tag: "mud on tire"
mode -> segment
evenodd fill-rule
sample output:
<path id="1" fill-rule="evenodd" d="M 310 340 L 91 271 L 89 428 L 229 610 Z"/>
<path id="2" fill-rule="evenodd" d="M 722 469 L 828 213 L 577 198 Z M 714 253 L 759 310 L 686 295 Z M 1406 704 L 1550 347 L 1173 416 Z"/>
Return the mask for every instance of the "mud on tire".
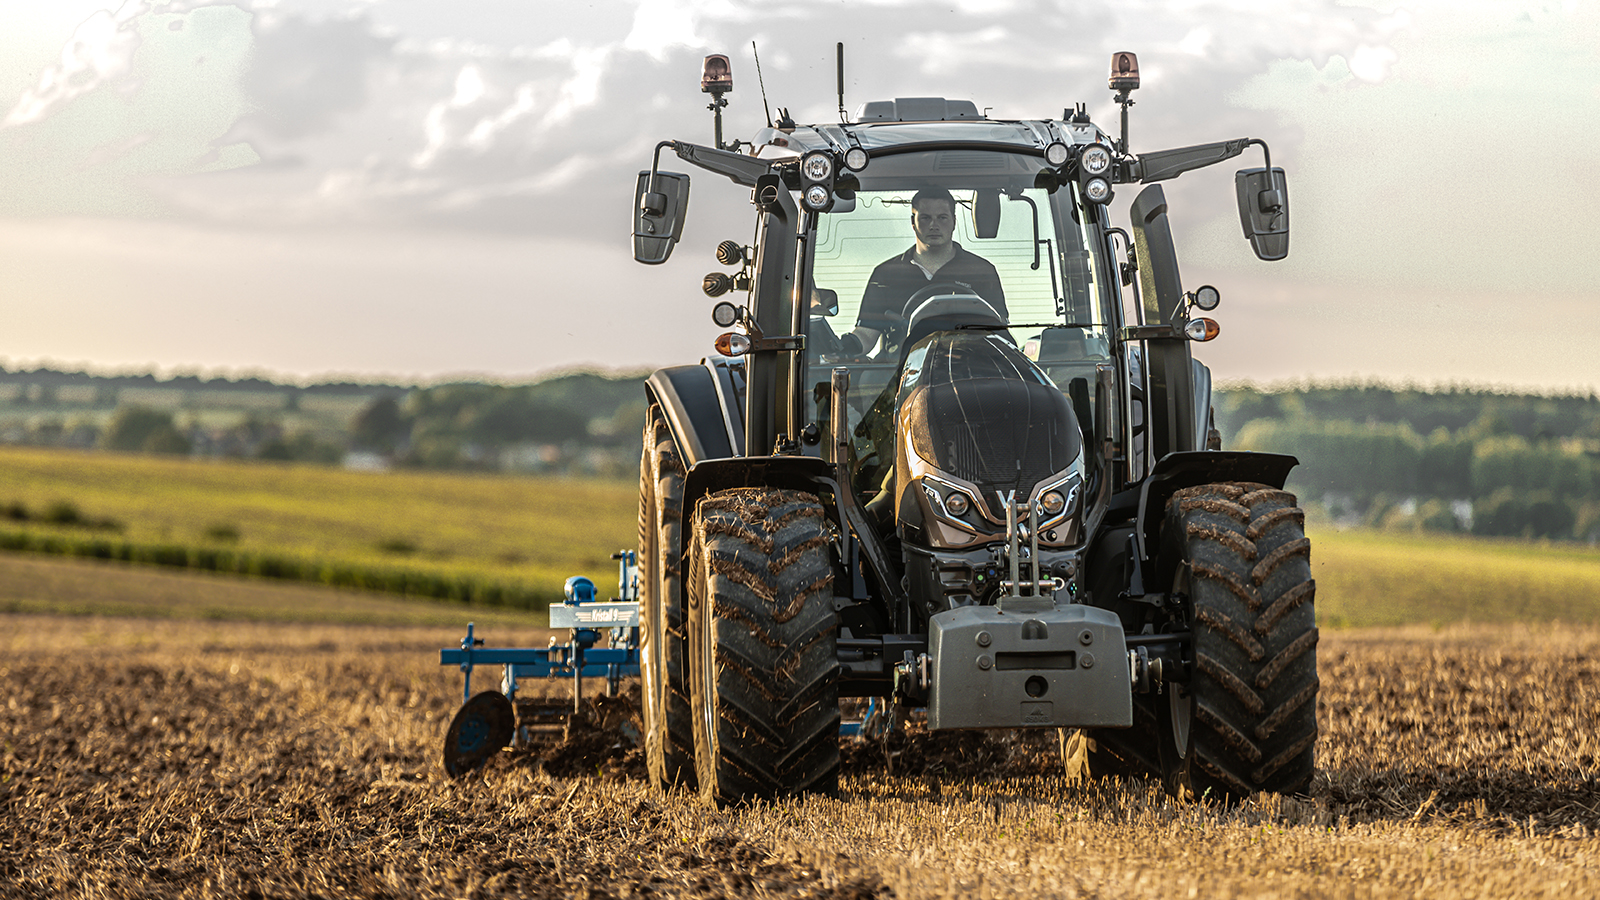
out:
<path id="1" fill-rule="evenodd" d="M 837 787 L 840 760 L 836 646 L 837 620 L 832 607 L 832 569 L 823 509 L 814 495 L 790 490 L 748 488 L 712 493 L 697 504 L 688 570 L 694 732 L 698 786 L 702 797 L 720 804 L 808 792 L 832 793 Z"/>
<path id="2" fill-rule="evenodd" d="M 1318 640 L 1304 516 L 1292 494 L 1262 484 L 1207 484 L 1178 491 L 1168 503 L 1162 531 L 1163 552 L 1180 561 L 1176 587 L 1188 591 L 1193 641 L 1191 751 L 1187 756 L 1188 787 L 1197 795 L 1240 797 L 1256 792 L 1306 792 L 1315 765 L 1317 675 L 1315 649 Z"/>
<path id="3" fill-rule="evenodd" d="M 658 788 L 694 784 L 694 744 L 687 680 L 687 645 L 680 575 L 683 557 L 682 525 L 683 467 L 660 407 L 652 405 L 646 415 L 640 471 L 639 542 L 641 641 L 645 751 L 649 781 Z"/>

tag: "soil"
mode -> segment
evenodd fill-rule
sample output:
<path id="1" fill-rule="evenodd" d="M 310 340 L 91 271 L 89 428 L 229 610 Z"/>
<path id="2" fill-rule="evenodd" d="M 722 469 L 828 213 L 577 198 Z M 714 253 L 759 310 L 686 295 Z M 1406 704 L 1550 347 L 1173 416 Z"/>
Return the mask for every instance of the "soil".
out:
<path id="1" fill-rule="evenodd" d="M 1061 773 L 1056 733 L 929 733 L 913 720 L 884 740 L 846 739 L 841 795 L 717 811 L 683 792 L 656 794 L 646 786 L 637 735 L 637 691 L 589 700 L 586 717 L 497 756 L 477 774 L 451 781 L 439 766 L 441 738 L 460 700 L 460 673 L 437 664 L 437 649 L 455 642 L 444 630 L 166 623 L 1 615 L 0 662 L 0 885 L 13 896 L 442 897 L 885 897 L 997 895 L 1056 896 L 1597 896 L 1600 880 L 1600 629 L 1473 629 L 1323 634 L 1318 772 L 1310 797 L 1264 797 L 1236 807 L 1174 802 L 1140 780 L 1069 784 Z"/>

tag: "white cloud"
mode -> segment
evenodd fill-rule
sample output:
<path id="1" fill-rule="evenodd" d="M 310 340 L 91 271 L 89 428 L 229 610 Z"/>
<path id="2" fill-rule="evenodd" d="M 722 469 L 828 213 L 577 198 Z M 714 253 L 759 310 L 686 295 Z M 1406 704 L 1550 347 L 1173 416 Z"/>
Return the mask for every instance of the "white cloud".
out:
<path id="1" fill-rule="evenodd" d="M 239 85 L 255 107 L 214 145 L 249 149 L 228 158 L 262 160 L 258 170 L 187 186 L 170 179 L 156 185 L 164 199 L 186 215 L 231 218 L 242 214 L 300 222 L 320 208 L 335 220 L 420 220 L 442 213 L 454 224 L 470 224 L 477 208 L 486 227 L 543 227 L 540 217 L 515 215 L 506 202 L 538 195 L 576 200 L 593 192 L 596 180 L 624 184 L 640 161 L 617 158 L 667 136 L 706 138 L 710 124 L 695 84 L 703 52 L 732 52 L 740 86 L 726 117 L 728 136 L 745 136 L 763 120 L 748 50 L 751 37 L 764 43 L 770 103 L 789 107 L 799 119 L 833 118 L 833 40 L 847 38 L 850 107 L 872 97 L 940 94 L 971 98 L 1001 116 L 1049 116 L 1073 101 L 1101 97 L 1107 54 L 1130 45 L 1143 50 L 1149 99 L 1204 98 L 1205 102 L 1141 102 L 1140 133 L 1181 132 L 1191 122 L 1229 129 L 1225 120 L 1262 114 L 1220 108 L 1215 99 L 1261 70 L 1275 52 L 1353 54 L 1360 45 L 1382 46 L 1370 16 L 1303 0 L 1295 6 L 1310 23 L 1289 47 L 1265 30 L 1260 12 L 1223 6 L 1174 11 L 1148 1 L 1108 9 L 1015 0 L 979 0 L 949 8 L 920 9 L 909 32 L 905 4 L 871 4 L 846 10 L 797 0 L 758 0 L 743 3 L 642 0 L 627 14 L 553 19 L 518 5 L 486 0 L 484 10 L 453 16 L 413 3 L 346 4 L 344 13 L 310 2 L 285 2 L 268 12 L 258 2 L 250 67 Z M 577 219 L 564 227 L 596 227 L 607 213 L 569 202 Z M 781 38 L 751 31 L 782 22 Z"/>
<path id="2" fill-rule="evenodd" d="M 1204 56 L 1212 43 L 1214 35 L 1210 29 L 1202 25 L 1192 28 L 1178 44 L 1178 51 L 1196 56 Z"/>
<path id="3" fill-rule="evenodd" d="M 1282 129 L 1302 135 L 1290 163 L 1296 248 L 1280 271 L 1301 281 L 1345 284 L 1362 290 L 1397 287 L 1482 291 L 1498 286 L 1555 291 L 1591 290 L 1590 250 L 1600 233 L 1600 189 L 1587 174 L 1600 166 L 1599 58 L 1591 50 L 1600 38 L 1600 10 L 1506 5 L 1491 7 L 1427 7 L 1412 12 L 1390 46 L 1395 59 L 1383 78 L 1363 77 L 1358 59 L 1333 58 L 1321 69 L 1306 61 L 1282 60 L 1230 97 L 1234 103 L 1276 114 Z M 1237 221 L 1223 215 L 1206 228 L 1205 250 L 1212 260 L 1249 266 L 1249 254 L 1240 252 Z M 1527 149 L 1528 164 L 1507 171 L 1485 161 L 1483 146 L 1508 140 Z"/>
<path id="4" fill-rule="evenodd" d="M 141 42 L 138 30 L 139 19 L 151 9 L 148 0 L 127 0 L 115 11 L 104 9 L 95 12 L 79 25 L 65 45 L 57 62 L 45 68 L 36 87 L 26 91 L 4 120 L 3 126 L 23 125 L 40 121 L 76 98 L 123 78 L 131 71 L 134 54 Z"/>
<path id="5" fill-rule="evenodd" d="M 1389 75 L 1391 66 L 1399 59 L 1399 55 L 1389 46 L 1372 46 L 1364 44 L 1357 47 L 1348 61 L 1349 70 L 1354 77 L 1364 82 L 1373 83 L 1381 82 Z"/>
<path id="6" fill-rule="evenodd" d="M 638 7 L 631 30 L 622 43 L 626 49 L 646 53 L 659 62 L 665 60 L 670 50 L 677 47 L 702 48 L 706 43 L 697 33 L 698 6 L 690 0 L 642 0 Z"/>

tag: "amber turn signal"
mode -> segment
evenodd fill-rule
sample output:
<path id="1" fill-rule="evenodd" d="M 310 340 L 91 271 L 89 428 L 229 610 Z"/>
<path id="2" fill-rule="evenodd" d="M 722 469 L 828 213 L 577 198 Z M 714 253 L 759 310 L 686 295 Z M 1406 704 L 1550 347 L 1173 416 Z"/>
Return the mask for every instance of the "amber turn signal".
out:
<path id="1" fill-rule="evenodd" d="M 731 357 L 737 357 L 745 355 L 750 350 L 750 339 L 747 335 L 736 332 L 727 332 L 715 338 L 714 347 L 720 355 Z"/>
<path id="2" fill-rule="evenodd" d="M 1191 340 L 1201 342 L 1209 341 L 1217 337 L 1220 333 L 1220 325 L 1213 319 L 1206 317 L 1192 319 L 1185 328 L 1186 336 Z"/>

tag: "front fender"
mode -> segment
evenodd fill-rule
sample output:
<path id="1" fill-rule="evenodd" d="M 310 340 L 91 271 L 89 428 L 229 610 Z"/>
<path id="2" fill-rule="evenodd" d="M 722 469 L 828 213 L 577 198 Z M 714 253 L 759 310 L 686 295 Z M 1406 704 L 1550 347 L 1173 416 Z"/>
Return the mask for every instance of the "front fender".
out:
<path id="1" fill-rule="evenodd" d="M 775 487 L 817 493 L 824 490 L 832 491 L 834 467 L 831 463 L 816 457 L 792 456 L 771 456 L 703 460 L 688 469 L 685 481 L 683 504 L 686 535 L 691 526 L 694 507 L 699 498 L 718 491 L 742 487 Z"/>
<path id="2" fill-rule="evenodd" d="M 783 456 L 779 457 L 741 457 L 703 460 L 689 468 L 686 474 L 681 512 L 685 555 L 692 535 L 695 510 L 699 499 L 711 493 L 742 487 L 771 487 L 792 489 L 814 493 L 836 493 L 839 489 L 832 479 L 834 469 L 832 464 L 815 457 Z M 680 602 L 687 608 L 687 579 L 680 579 Z"/>
<path id="3" fill-rule="evenodd" d="M 1159 460 L 1143 483 L 1140 491 L 1136 535 L 1138 555 L 1143 560 L 1151 560 L 1153 548 L 1159 547 L 1160 530 L 1166 503 L 1177 490 L 1197 485 L 1221 482 L 1256 482 L 1282 489 L 1298 459 L 1290 455 L 1237 451 L 1187 451 L 1170 453 Z M 1170 571 L 1156 570 L 1146 584 L 1147 589 L 1163 590 L 1170 581 Z"/>

